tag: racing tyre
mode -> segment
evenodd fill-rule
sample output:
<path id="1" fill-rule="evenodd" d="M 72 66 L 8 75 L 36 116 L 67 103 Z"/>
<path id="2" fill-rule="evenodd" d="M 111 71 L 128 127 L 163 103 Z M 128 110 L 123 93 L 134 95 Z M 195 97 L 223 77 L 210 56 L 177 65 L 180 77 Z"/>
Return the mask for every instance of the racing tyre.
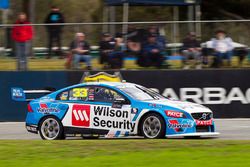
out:
<path id="1" fill-rule="evenodd" d="M 63 127 L 60 121 L 56 118 L 52 116 L 49 116 L 42 119 L 39 125 L 39 133 L 42 139 L 47 140 L 60 140 L 65 139 L 65 135 L 63 131 Z"/>
<path id="2" fill-rule="evenodd" d="M 166 127 L 164 119 L 158 114 L 156 113 L 151 113 L 143 117 L 141 124 L 140 122 L 140 131 L 146 139 L 147 138 L 154 139 L 165 138 Z"/>

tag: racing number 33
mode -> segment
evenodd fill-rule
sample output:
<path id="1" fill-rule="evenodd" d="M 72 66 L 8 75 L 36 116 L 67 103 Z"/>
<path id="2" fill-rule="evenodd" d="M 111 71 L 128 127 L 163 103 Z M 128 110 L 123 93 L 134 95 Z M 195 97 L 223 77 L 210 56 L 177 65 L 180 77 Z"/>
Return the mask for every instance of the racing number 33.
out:
<path id="1" fill-rule="evenodd" d="M 85 88 L 77 88 L 73 89 L 73 97 L 79 98 L 83 97 L 87 97 L 87 89 Z"/>
<path id="2" fill-rule="evenodd" d="M 76 126 L 80 126 L 89 127 L 90 125 L 90 105 L 74 105 L 72 111 L 72 125 Z"/>

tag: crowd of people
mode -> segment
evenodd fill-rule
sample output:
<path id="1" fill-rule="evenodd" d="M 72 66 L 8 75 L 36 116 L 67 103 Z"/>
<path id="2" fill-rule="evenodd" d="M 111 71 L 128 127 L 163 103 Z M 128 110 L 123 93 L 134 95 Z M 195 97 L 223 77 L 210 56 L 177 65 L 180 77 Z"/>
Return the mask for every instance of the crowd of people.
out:
<path id="1" fill-rule="evenodd" d="M 157 26 L 150 26 L 146 29 L 139 29 L 133 25 L 129 25 L 127 34 L 117 33 L 114 36 L 107 32 L 101 35 L 99 45 L 99 63 L 102 64 L 104 69 L 120 69 L 124 67 L 124 59 L 131 56 L 135 57 L 138 65 L 142 67 L 151 67 L 162 68 L 166 59 L 166 51 L 167 41 L 165 37 L 161 35 Z M 12 30 L 12 38 L 15 42 L 15 52 L 18 59 L 18 70 L 27 70 L 27 58 L 30 54 L 31 48 L 31 43 L 33 36 L 33 28 L 30 24 L 25 13 L 20 13 L 16 22 Z M 58 7 L 53 6 L 50 13 L 48 15 L 45 20 L 48 37 L 48 53 L 46 58 L 49 59 L 55 54 L 62 58 L 64 54 L 62 50 L 61 38 L 63 26 L 61 23 L 66 22 L 63 15 Z M 92 69 L 92 59 L 90 45 L 86 39 L 86 33 L 78 32 L 69 47 L 69 52 L 66 64 L 67 68 L 81 69 L 81 62 L 85 62 L 87 71 Z M 201 46 L 201 42 L 197 38 L 195 32 L 189 32 L 183 41 L 182 40 L 183 45 L 180 50 L 180 54 L 182 55 L 183 67 L 185 69 L 190 69 L 190 62 L 194 62 L 196 69 L 201 69 L 203 64 L 208 64 L 208 58 L 206 52 Z M 210 49 L 212 49 L 213 60 L 210 67 L 218 68 L 223 65 L 223 59 L 227 59 L 227 65 L 230 66 L 234 48 L 232 39 L 228 37 L 226 32 L 222 30 L 218 30 L 215 34 L 215 38 L 211 38 L 211 44 Z M 52 49 L 53 45 L 56 45 L 58 49 L 52 54 Z"/>

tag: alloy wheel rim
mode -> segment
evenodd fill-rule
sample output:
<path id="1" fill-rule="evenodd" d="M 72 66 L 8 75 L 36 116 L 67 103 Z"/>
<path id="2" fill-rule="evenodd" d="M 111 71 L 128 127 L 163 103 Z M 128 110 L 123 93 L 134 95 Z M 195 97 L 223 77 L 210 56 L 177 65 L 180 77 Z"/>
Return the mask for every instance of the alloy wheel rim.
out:
<path id="1" fill-rule="evenodd" d="M 153 116 L 148 117 L 144 122 L 143 125 L 143 130 L 145 135 L 149 138 L 155 138 L 160 133 L 161 129 L 161 125 L 160 121 L 157 117 Z"/>
<path id="2" fill-rule="evenodd" d="M 59 132 L 59 127 L 60 129 L 58 121 L 53 118 L 49 118 L 47 119 L 43 122 L 43 123 L 41 127 L 41 132 L 45 139 L 49 140 L 53 140 L 54 139 L 58 136 Z"/>

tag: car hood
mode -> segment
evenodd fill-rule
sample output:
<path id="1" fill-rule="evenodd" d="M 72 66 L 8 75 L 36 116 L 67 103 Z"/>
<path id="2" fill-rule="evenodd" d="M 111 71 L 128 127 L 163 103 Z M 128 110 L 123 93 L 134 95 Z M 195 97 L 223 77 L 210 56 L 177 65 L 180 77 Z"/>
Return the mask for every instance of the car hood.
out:
<path id="1" fill-rule="evenodd" d="M 160 105 L 165 106 L 181 109 L 179 110 L 183 110 L 189 113 L 201 113 L 205 112 L 209 113 L 213 112 L 208 108 L 202 105 L 190 102 L 173 100 L 165 99 L 160 100 L 148 101 L 147 102 L 147 103 Z"/>

